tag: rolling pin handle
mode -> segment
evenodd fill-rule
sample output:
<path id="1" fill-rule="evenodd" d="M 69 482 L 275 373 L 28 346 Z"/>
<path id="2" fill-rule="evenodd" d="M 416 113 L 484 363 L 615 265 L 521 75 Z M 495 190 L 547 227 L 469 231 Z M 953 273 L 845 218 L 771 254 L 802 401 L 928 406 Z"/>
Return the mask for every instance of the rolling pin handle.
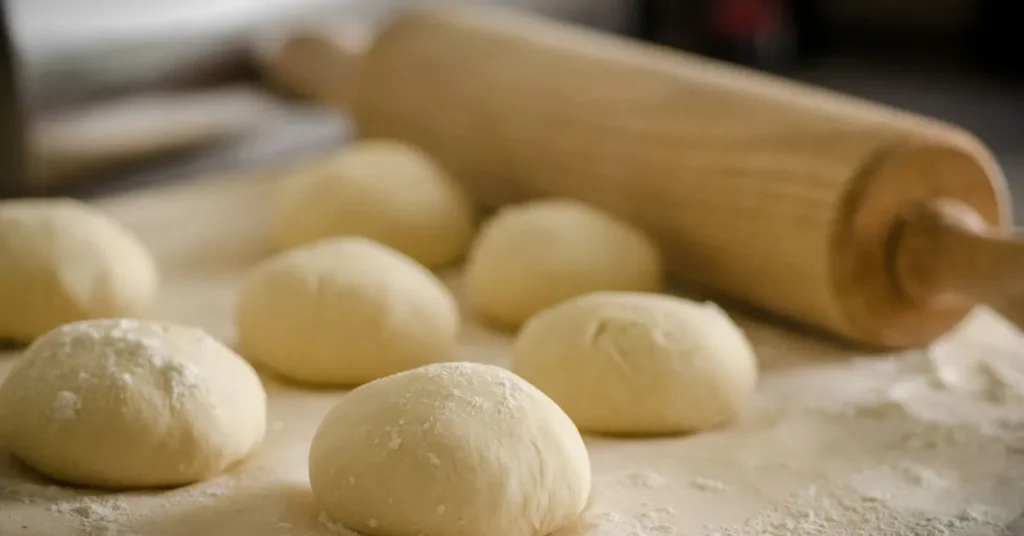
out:
<path id="1" fill-rule="evenodd" d="M 950 199 L 937 199 L 921 206 L 906 215 L 896 235 L 894 257 L 895 277 L 902 290 L 913 300 L 924 303 L 944 304 L 1004 302 L 1008 296 L 1024 295 L 1024 241 L 995 233 L 985 222 L 978 213 L 964 203 Z"/>
<path id="2" fill-rule="evenodd" d="M 257 63 L 264 76 L 274 84 L 301 98 L 332 107 L 346 107 L 350 102 L 361 60 L 372 44 L 372 33 L 368 26 L 357 20 L 339 21 L 333 20 L 310 26 L 292 29 L 284 34 L 258 44 L 256 52 Z"/>

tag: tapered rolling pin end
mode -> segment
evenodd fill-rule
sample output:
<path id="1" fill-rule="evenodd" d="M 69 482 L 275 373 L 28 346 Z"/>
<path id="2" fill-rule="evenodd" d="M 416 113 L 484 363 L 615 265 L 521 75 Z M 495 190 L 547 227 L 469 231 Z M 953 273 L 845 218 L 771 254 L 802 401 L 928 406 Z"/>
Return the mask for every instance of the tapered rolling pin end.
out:
<path id="1" fill-rule="evenodd" d="M 994 307 L 1020 326 L 1024 320 L 1024 307 L 1013 305 L 1024 297 L 1024 242 L 988 225 L 982 216 L 969 205 L 954 199 L 938 199 L 908 211 L 897 233 L 894 250 L 894 275 L 899 285 L 912 301 L 925 305 L 950 306 L 969 306 L 975 303 L 985 303 Z"/>
<path id="2" fill-rule="evenodd" d="M 968 139 L 949 135 L 942 141 L 906 140 L 884 147 L 849 185 L 833 245 L 833 281 L 843 320 L 840 325 L 852 338 L 890 348 L 917 347 L 931 342 L 961 321 L 978 302 L 987 303 L 1018 276 L 1014 272 L 1013 255 L 1024 255 L 1024 249 L 1006 237 L 1011 219 L 1006 184 L 995 161 L 984 148 Z"/>
<path id="3" fill-rule="evenodd" d="M 264 77 L 274 86 L 298 97 L 329 106 L 344 107 L 349 104 L 361 60 L 372 44 L 372 33 L 366 25 L 353 21 L 335 21 L 293 28 L 281 34 L 268 37 L 257 43 L 255 50 L 256 62 Z"/>

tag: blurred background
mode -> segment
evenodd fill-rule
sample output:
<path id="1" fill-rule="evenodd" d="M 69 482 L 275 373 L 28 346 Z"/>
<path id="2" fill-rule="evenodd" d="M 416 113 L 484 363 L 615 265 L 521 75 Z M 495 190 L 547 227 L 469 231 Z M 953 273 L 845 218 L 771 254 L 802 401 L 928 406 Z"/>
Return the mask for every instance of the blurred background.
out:
<path id="1" fill-rule="evenodd" d="M 352 134 L 339 104 L 316 99 L 274 77 L 285 58 L 280 43 L 295 30 L 312 26 L 341 28 L 357 50 L 359 41 L 403 10 L 425 5 L 456 3 L 503 4 L 814 83 L 954 122 L 978 134 L 996 153 L 1018 197 L 1017 214 L 1024 214 L 1024 38 L 1011 1 L 991 0 L 5 0 L 0 53 L 0 195 L 72 194 L 85 196 L 162 181 L 241 170 L 266 169 L 337 146 Z"/>

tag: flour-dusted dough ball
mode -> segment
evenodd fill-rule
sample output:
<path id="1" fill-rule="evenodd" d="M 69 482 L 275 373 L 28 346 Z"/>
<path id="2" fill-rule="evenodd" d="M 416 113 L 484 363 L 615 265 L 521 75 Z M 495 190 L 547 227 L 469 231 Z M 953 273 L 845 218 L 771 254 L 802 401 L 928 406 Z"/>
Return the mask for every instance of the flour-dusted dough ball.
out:
<path id="1" fill-rule="evenodd" d="M 158 286 L 158 272 L 154 261 L 141 242 L 116 221 L 83 203 L 68 199 L 24 199 L 0 202 L 0 338 L 28 342 L 63 323 L 90 318 L 138 316 L 145 312 L 154 301 Z"/>
<path id="2" fill-rule="evenodd" d="M 236 308 L 236 325 L 242 354 L 286 377 L 303 382 L 333 385 L 355 385 L 404 370 L 431 363 L 449 360 L 457 340 L 460 324 L 457 305 L 451 293 L 433 273 L 404 255 L 361 236 L 328 239 L 277 255 L 254 267 L 244 282 Z"/>
<path id="3" fill-rule="evenodd" d="M 117 488 L 160 487 L 185 484 L 209 478 L 249 455 L 261 442 L 265 431 L 266 396 L 257 373 L 240 357 L 201 330 L 177 325 L 125 319 L 85 320 L 64 325 L 36 339 L 0 387 L 0 433 L 13 454 L 44 475 L 76 485 Z"/>
<path id="4" fill-rule="evenodd" d="M 494 366 L 469 363 L 443 363 L 418 368 L 369 383 L 347 394 L 326 416 L 312 440 L 309 463 L 310 481 L 314 495 L 331 516 L 345 526 L 368 536 L 545 536 L 572 522 L 587 504 L 591 482 L 588 453 L 577 429 L 563 411 L 543 393 L 507 370 Z"/>
<path id="5" fill-rule="evenodd" d="M 662 434 L 698 431 L 726 423 L 739 413 L 751 397 L 757 380 L 756 354 L 742 331 L 721 308 L 709 302 L 701 303 L 671 296 L 628 292 L 598 292 L 576 298 L 537 314 L 524 325 L 515 342 L 513 370 L 555 400 L 582 430 L 614 434 Z"/>
<path id="6" fill-rule="evenodd" d="M 331 236 L 355 235 L 368 237 L 400 251 L 431 268 L 451 263 L 464 255 L 474 231 L 474 211 L 469 199 L 448 174 L 422 150 L 403 142 L 382 139 L 357 142 L 329 158 L 306 165 L 284 180 L 282 198 L 273 226 L 274 239 L 281 247 L 290 248 Z"/>
<path id="7" fill-rule="evenodd" d="M 558 198 L 534 201 L 505 208 L 484 224 L 469 253 L 465 273 L 467 297 L 478 313 L 491 320 L 515 328 L 538 311 L 587 292 L 605 290 L 656 291 L 662 286 L 662 271 L 660 255 L 654 244 L 641 232 L 625 222 L 579 201 Z"/>

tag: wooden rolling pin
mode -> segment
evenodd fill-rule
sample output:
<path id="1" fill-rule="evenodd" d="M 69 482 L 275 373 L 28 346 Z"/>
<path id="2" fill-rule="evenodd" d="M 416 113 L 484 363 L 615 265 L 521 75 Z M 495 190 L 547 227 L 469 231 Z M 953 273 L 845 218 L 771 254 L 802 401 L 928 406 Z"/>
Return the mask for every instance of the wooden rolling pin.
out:
<path id="1" fill-rule="evenodd" d="M 338 68 L 358 68 L 350 106 L 362 137 L 396 137 L 422 146 L 449 168 L 479 201 L 491 207 L 541 196 L 572 196 L 600 206 L 639 225 L 659 241 L 673 274 L 725 295 L 872 346 L 909 347 L 929 342 L 959 322 L 974 304 L 1024 290 L 1024 246 L 1006 237 L 1010 219 L 1008 195 L 1000 169 L 982 143 L 956 127 L 882 106 L 702 58 L 504 10 L 463 8 L 412 13 L 386 27 L 357 63 L 349 50 L 342 51 Z"/>

